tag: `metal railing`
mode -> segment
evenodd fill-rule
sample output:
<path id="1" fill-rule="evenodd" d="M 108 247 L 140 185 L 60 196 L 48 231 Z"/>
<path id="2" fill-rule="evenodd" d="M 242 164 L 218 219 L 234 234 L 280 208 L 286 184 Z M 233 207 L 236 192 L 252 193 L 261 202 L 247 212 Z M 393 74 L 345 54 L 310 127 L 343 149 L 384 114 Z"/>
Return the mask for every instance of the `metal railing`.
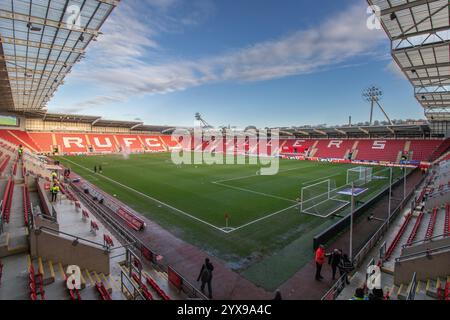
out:
<path id="1" fill-rule="evenodd" d="M 417 288 L 418 283 L 417 280 L 417 275 L 415 271 L 412 278 L 412 279 L 408 287 L 408 291 L 406 296 L 406 300 L 413 300 L 415 299 L 415 295 Z"/>
<path id="2" fill-rule="evenodd" d="M 162 263 L 156 259 L 157 255 L 156 252 L 151 249 L 133 234 L 124 227 L 122 226 L 122 222 L 117 220 L 113 215 L 92 199 L 75 185 L 70 185 L 71 189 L 75 192 L 84 203 L 110 230 L 114 230 L 117 235 L 130 244 L 129 248 L 142 257 L 142 252 L 141 248 L 145 247 L 147 250 L 151 251 L 153 259 L 152 263 L 153 267 L 163 272 L 168 273 L 169 266 Z M 182 289 L 185 294 L 190 298 L 207 300 L 209 299 L 198 289 L 185 278 L 175 271 L 182 281 L 183 284 Z M 171 267 L 172 271 L 175 270 Z"/>
<path id="3" fill-rule="evenodd" d="M 335 283 L 325 294 L 321 299 L 322 300 L 336 300 L 336 299 L 345 287 L 346 285 L 347 278 L 347 274 L 345 274 L 341 276 Z"/>
<path id="4" fill-rule="evenodd" d="M 172 267 L 170 267 L 170 272 L 175 274 L 182 280 L 181 282 L 181 286 L 179 289 L 185 293 L 190 299 L 195 299 L 208 300 L 208 297 L 200 291 L 191 283 L 186 279 Z"/>
<path id="5" fill-rule="evenodd" d="M 406 248 L 414 246 L 420 244 L 432 242 L 434 240 L 438 238 L 443 238 L 448 237 L 450 236 L 450 232 L 446 233 L 445 233 L 431 237 L 431 238 L 419 240 L 413 242 L 409 244 L 405 244 L 401 247 L 403 248 Z"/>
<path id="6" fill-rule="evenodd" d="M 3 212 L 3 200 L 4 199 L 0 200 L 0 236 L 3 232 L 3 224 L 4 224 L 2 212 Z"/>
<path id="7" fill-rule="evenodd" d="M 49 233 L 57 235 L 63 235 L 73 239 L 75 243 L 82 242 L 92 244 L 92 245 L 100 247 L 107 252 L 110 252 L 109 247 L 101 243 L 97 242 L 78 236 L 58 230 L 44 226 L 41 226 L 33 231 L 38 232 L 38 233 L 42 231 L 49 231 Z"/>
<path id="8" fill-rule="evenodd" d="M 125 272 L 125 271 L 121 269 L 120 284 L 121 282 L 121 292 L 124 293 L 134 300 L 146 300 L 141 291 L 141 290 L 134 282 Z M 128 285 L 132 286 L 131 287 L 130 289 Z"/>
<path id="9" fill-rule="evenodd" d="M 401 262 L 405 260 L 425 255 L 428 256 L 432 255 L 434 253 L 439 252 L 443 250 L 448 250 L 450 249 L 450 245 L 446 245 L 437 248 L 429 249 L 424 250 L 419 252 L 413 253 L 399 257 L 395 259 L 395 262 Z"/>

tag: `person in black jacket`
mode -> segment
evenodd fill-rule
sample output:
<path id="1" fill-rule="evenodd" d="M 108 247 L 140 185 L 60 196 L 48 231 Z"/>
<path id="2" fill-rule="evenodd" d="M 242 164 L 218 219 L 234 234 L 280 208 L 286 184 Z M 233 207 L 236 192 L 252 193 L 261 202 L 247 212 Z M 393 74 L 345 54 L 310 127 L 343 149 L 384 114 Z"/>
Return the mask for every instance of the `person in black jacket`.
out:
<path id="1" fill-rule="evenodd" d="M 208 286 L 208 296 L 211 300 L 212 298 L 212 288 L 211 284 L 212 280 L 212 273 L 214 269 L 213 265 L 208 258 L 207 259 L 206 257 L 205 262 L 202 266 L 200 273 L 197 279 L 197 281 L 201 281 L 201 290 L 203 294 L 206 283 Z"/>
<path id="2" fill-rule="evenodd" d="M 328 264 L 331 265 L 332 271 L 332 279 L 335 280 L 337 270 L 342 258 L 342 254 L 341 250 L 337 249 L 334 249 L 332 253 L 328 256 L 329 260 L 328 259 Z"/>
<path id="3" fill-rule="evenodd" d="M 276 292 L 274 298 L 272 300 L 276 301 L 278 300 L 282 300 L 282 296 L 280 290 L 276 290 Z"/>

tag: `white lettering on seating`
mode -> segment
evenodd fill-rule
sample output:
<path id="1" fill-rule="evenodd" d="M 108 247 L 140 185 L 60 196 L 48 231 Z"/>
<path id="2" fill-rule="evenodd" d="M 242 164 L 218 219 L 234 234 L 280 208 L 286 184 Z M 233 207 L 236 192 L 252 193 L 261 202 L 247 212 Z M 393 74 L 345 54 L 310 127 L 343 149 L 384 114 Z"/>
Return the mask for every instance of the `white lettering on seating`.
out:
<path id="1" fill-rule="evenodd" d="M 112 144 L 110 138 L 105 137 L 105 143 L 101 143 L 99 138 L 97 137 L 96 137 L 93 139 L 96 146 L 100 148 L 111 148 L 112 146 Z"/>
<path id="2" fill-rule="evenodd" d="M 302 145 L 305 141 L 306 140 L 296 140 L 294 144 L 293 143 L 293 147 L 301 147 Z"/>
<path id="3" fill-rule="evenodd" d="M 83 139 L 78 137 L 63 137 L 63 141 L 65 149 L 66 148 L 71 148 L 73 144 L 80 148 L 84 148 L 83 141 Z"/>
<path id="4" fill-rule="evenodd" d="M 386 145 L 386 141 L 374 141 L 372 148 L 372 149 L 377 150 L 384 150 Z"/>
<path id="5" fill-rule="evenodd" d="M 154 147 L 161 147 L 161 143 L 160 143 L 158 138 L 147 138 L 146 137 L 145 142 L 147 145 L 148 146 L 153 148 Z"/>
<path id="6" fill-rule="evenodd" d="M 124 138 L 123 140 L 125 144 L 126 147 L 129 147 L 133 145 L 133 143 L 138 139 L 134 138 Z"/>
<path id="7" fill-rule="evenodd" d="M 333 140 L 329 142 L 328 147 L 328 148 L 332 148 L 330 147 L 334 146 L 337 148 L 340 148 L 343 142 L 342 140 Z"/>

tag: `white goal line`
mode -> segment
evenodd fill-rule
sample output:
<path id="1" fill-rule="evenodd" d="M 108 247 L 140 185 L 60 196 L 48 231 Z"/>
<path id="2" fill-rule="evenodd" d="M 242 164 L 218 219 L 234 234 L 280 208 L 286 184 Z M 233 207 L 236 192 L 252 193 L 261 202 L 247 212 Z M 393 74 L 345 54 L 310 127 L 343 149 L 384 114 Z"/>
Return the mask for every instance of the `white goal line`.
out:
<path id="1" fill-rule="evenodd" d="M 306 209 L 307 210 L 302 210 L 302 212 L 307 214 L 323 218 L 326 218 L 332 215 L 336 212 L 347 206 L 350 202 L 342 200 L 332 198 L 321 202 L 313 206 Z M 322 215 L 314 212 L 310 212 L 309 210 L 323 203 L 324 203 L 328 201 L 332 201 L 341 202 L 342 204 L 336 208 L 331 212 L 326 215 Z"/>

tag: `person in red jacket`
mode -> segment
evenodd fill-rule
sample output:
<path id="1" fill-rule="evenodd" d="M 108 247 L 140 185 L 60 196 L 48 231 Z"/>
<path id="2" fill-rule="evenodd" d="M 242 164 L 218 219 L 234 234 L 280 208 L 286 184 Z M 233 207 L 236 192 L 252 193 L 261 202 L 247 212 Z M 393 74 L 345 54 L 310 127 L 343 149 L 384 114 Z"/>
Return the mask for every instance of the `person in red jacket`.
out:
<path id="1" fill-rule="evenodd" d="M 321 271 L 322 267 L 325 262 L 325 247 L 322 245 L 320 245 L 316 251 L 315 256 L 316 268 L 316 272 L 315 279 L 318 281 L 322 280 L 323 278 L 321 275 Z"/>

